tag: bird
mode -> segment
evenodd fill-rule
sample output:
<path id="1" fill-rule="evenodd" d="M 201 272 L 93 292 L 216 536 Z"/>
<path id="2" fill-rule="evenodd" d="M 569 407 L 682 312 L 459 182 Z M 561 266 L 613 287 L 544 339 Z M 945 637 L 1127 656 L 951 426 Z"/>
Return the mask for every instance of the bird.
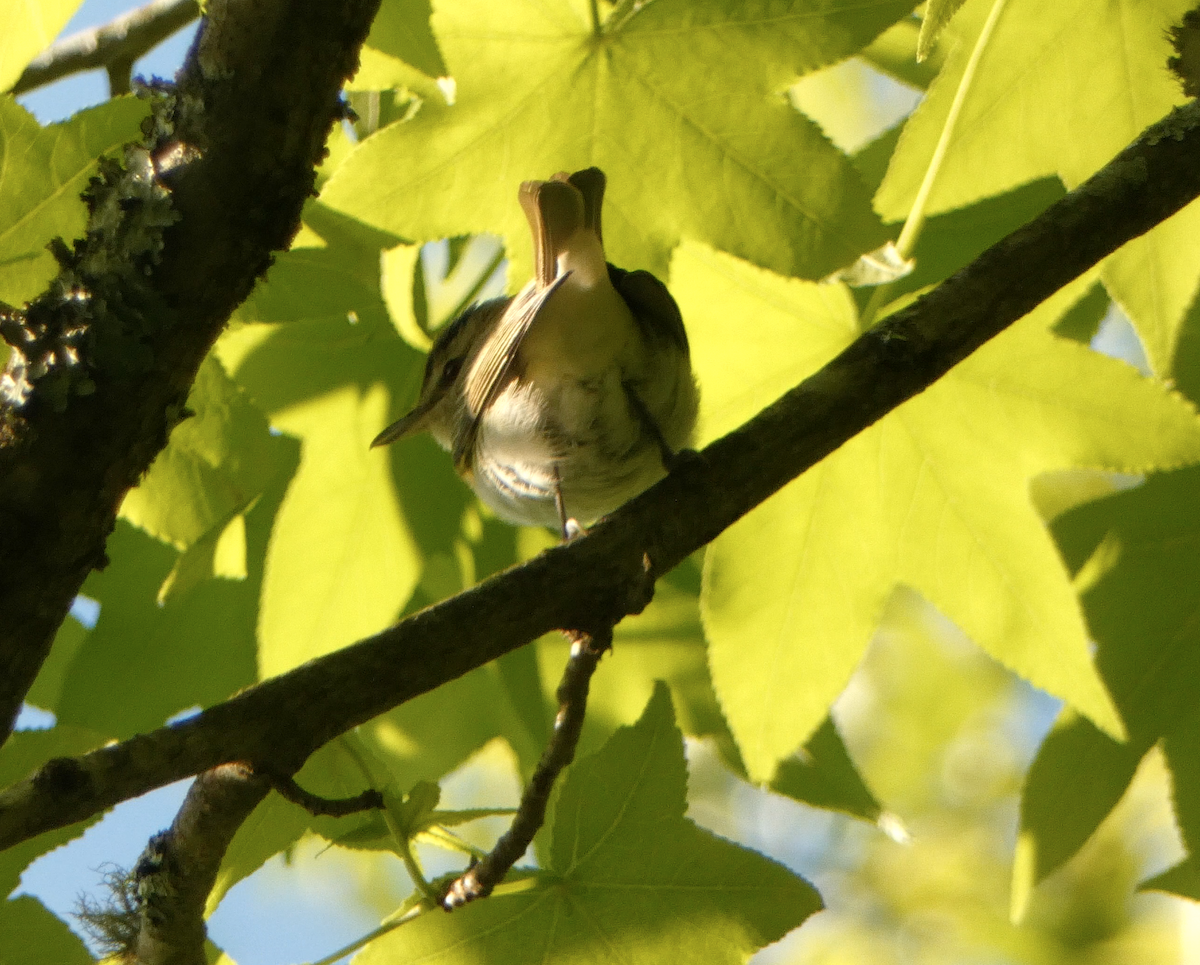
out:
<path id="1" fill-rule="evenodd" d="M 598 167 L 521 183 L 517 197 L 530 225 L 536 270 L 533 278 L 514 296 L 495 298 L 471 306 L 439 332 L 429 354 L 416 406 L 377 435 L 371 447 L 383 446 L 427 430 L 452 455 L 456 471 L 498 516 L 514 524 L 555 527 L 569 540 L 662 478 L 693 442 L 700 393 L 692 370 L 688 340 L 679 308 L 663 282 L 646 270 L 624 270 L 606 262 L 600 218 L 607 177 Z"/>

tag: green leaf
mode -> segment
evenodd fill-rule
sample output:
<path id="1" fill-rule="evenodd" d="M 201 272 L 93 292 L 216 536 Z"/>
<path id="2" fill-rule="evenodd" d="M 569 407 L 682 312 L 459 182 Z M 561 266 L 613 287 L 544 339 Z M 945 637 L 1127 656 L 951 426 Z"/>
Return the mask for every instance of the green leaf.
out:
<path id="1" fill-rule="evenodd" d="M 1008 0 L 978 63 L 926 207 L 926 214 L 944 212 L 1046 176 L 1057 175 L 1070 189 L 1082 183 L 1148 126 L 1185 98 L 1164 64 L 1170 53 L 1166 30 L 1192 5 L 1191 0 L 1134 0 L 1130 3 L 1072 0 L 1050 6 L 1031 0 Z M 1168 374 L 1172 367 L 1179 327 L 1200 278 L 1200 250 L 1191 242 L 1200 232 L 1200 207 L 1193 205 L 1107 259 L 1102 272 L 1106 287 L 1134 322 L 1155 372 Z M 923 104 L 909 120 L 875 204 L 886 220 L 901 220 L 909 213 L 944 127 L 976 41 L 995 0 L 969 0 L 947 30 L 959 40 Z"/>
<path id="2" fill-rule="evenodd" d="M 282 506 L 271 536 L 259 626 L 261 641 L 259 668 L 261 677 L 270 677 L 373 633 L 393 621 L 417 584 L 420 571 L 420 555 L 398 506 L 387 460 L 368 446 L 387 423 L 387 394 L 379 387 L 360 395 L 352 386 L 275 419 L 277 426 L 303 439 L 304 458 Z"/>
<path id="3" fill-rule="evenodd" d="M 279 474 L 287 460 L 287 446 L 272 438 L 266 418 L 252 404 L 244 392 L 227 376 L 219 361 L 211 355 L 203 362 L 188 396 L 188 408 L 195 414 L 173 429 L 167 445 L 136 488 L 129 492 L 121 506 L 121 516 L 158 539 L 183 551 L 207 536 L 213 544 L 208 555 L 216 560 L 216 542 L 235 517 L 239 517 Z"/>
<path id="4" fill-rule="evenodd" d="M 393 57 L 416 68 L 428 76 L 435 78 L 445 76 L 448 72 L 430 25 L 431 7 L 429 0 L 383 0 L 364 46 L 385 56 Z"/>
<path id="5" fill-rule="evenodd" d="M 310 815 L 303 808 L 275 794 L 269 794 L 239 827 L 224 855 L 212 889 L 206 900 L 205 919 L 212 915 L 233 886 L 257 870 L 274 855 L 289 850 L 310 828 Z"/>
<path id="6" fill-rule="evenodd" d="M 212 914 L 229 890 L 276 854 L 291 849 L 307 831 L 312 830 L 331 840 L 379 812 L 367 811 L 344 818 L 316 817 L 276 793 L 272 793 L 255 808 L 249 819 L 241 825 L 225 854 L 214 886 L 207 899 L 206 917 Z M 356 733 L 347 733 L 329 742 L 311 756 L 294 778 L 302 788 L 321 797 L 337 799 L 356 796 L 367 788 L 383 788 L 388 782 L 386 770 L 357 737 Z"/>
<path id="7" fill-rule="evenodd" d="M 68 925 L 43 906 L 39 900 L 29 895 L 23 895 L 0 904 L 0 965 L 21 965 L 33 961 L 65 965 L 90 965 L 95 961 L 82 942 L 70 929 Z"/>
<path id="8" fill-rule="evenodd" d="M 1014 866 L 1013 895 L 1022 895 L 1062 865 L 1082 847 L 1123 795 L 1149 746 L 1140 738 L 1121 743 L 1100 731 L 1088 721 L 1067 712 L 1044 741 L 1028 773 L 1021 803 L 1019 859 Z"/>
<path id="9" fill-rule="evenodd" d="M 912 7 L 903 1 L 862 4 L 833 0 L 816 11 L 808 1 L 703 8 L 684 0 L 618 6 L 602 25 L 594 27 L 583 5 L 560 0 L 463 0 L 438 6 L 433 22 L 458 88 L 453 106 L 429 98 L 411 121 L 390 126 L 366 140 L 326 184 L 321 200 L 338 211 L 405 238 L 423 240 L 487 231 L 503 235 L 512 263 L 510 279 L 526 278 L 531 270 L 528 229 L 514 197 L 519 181 L 597 164 L 610 176 L 604 230 L 608 254 L 617 263 L 664 272 L 670 248 L 685 233 L 784 272 L 821 277 L 881 243 L 884 233 L 848 160 L 777 93 L 798 75 L 850 55 Z"/>
<path id="10" fill-rule="evenodd" d="M 1091 663 L 1086 631 L 1068 578 L 1029 497 L 1029 480 L 1044 471 L 1073 466 L 1139 472 L 1200 458 L 1200 426 L 1191 407 L 1121 363 L 1046 333 L 1049 325 L 1087 289 L 1085 278 L 983 348 L 935 385 L 844 446 L 718 538 L 707 554 L 702 612 L 711 644 L 712 678 L 752 779 L 763 780 L 816 729 L 857 664 L 887 599 L 899 583 L 914 587 L 1004 666 L 1064 699 L 1116 735 L 1122 725 Z M 853 306 L 843 289 L 786 280 L 694 245 L 683 245 L 673 262 L 673 289 L 688 321 L 703 398 L 701 435 L 710 439 L 736 426 L 843 348 L 857 334 Z"/>
<path id="11" fill-rule="evenodd" d="M 752 952 L 778 939 L 821 907 L 820 899 L 806 883 L 770 859 L 706 833 L 684 818 L 686 767 L 666 688 L 659 686 L 637 725 L 619 730 L 598 754 L 580 760 L 570 769 L 553 812 L 553 844 L 545 874 L 501 887 L 493 896 L 449 915 L 427 915 L 370 944 L 357 959 L 363 965 L 423 961 L 453 953 L 518 965 L 523 962 L 649 963 L 658 961 L 740 963 Z"/>
<path id="12" fill-rule="evenodd" d="M 513 709 L 509 690 L 499 668 L 493 663 L 469 673 L 376 718 L 359 729 L 360 736 L 371 752 L 385 764 L 394 782 L 401 787 L 411 786 L 418 781 L 436 781 L 460 765 L 477 750 L 496 736 L 503 736 L 518 747 L 524 741 L 531 746 L 521 749 L 535 760 L 541 749 L 523 731 L 523 723 Z"/>
<path id="13" fill-rule="evenodd" d="M 1200 656 L 1194 615 L 1200 602 L 1200 525 L 1200 470 L 1190 469 L 1153 477 L 1142 486 L 1072 510 L 1057 519 L 1052 527 L 1067 562 L 1075 572 L 1089 626 L 1097 645 L 1096 662 L 1131 734 L 1129 745 L 1114 745 L 1078 723 L 1058 728 L 1045 741 L 1029 774 L 1022 811 L 1022 831 L 1033 851 L 1032 880 L 1037 881 L 1077 851 L 1115 804 L 1144 753 L 1161 739 L 1175 780 L 1177 819 L 1191 850 L 1200 847 L 1200 807 L 1195 794 L 1197 767 L 1194 708 L 1199 704 Z"/>
<path id="14" fill-rule="evenodd" d="M 281 451 L 281 470 L 257 502 L 244 513 L 246 579 L 206 579 L 187 589 L 178 587 L 164 599 L 160 589 L 179 562 L 175 551 L 121 520 L 109 538 L 107 550 L 113 562 L 105 571 L 91 573 L 81 592 L 101 603 L 99 621 L 78 649 L 65 672 L 58 704 L 50 708 L 63 720 L 95 728 L 113 736 L 126 736 L 161 725 L 168 716 L 197 705 L 204 707 L 223 699 L 255 680 L 256 625 L 267 542 L 288 480 L 298 460 L 294 441 L 272 436 L 268 443 Z"/>
<path id="15" fill-rule="evenodd" d="M 54 640 L 50 654 L 39 670 L 38 675 L 26 696 L 26 702 L 50 712 L 59 705 L 64 677 L 89 632 L 74 616 L 69 615 L 60 626 Z"/>
<path id="16" fill-rule="evenodd" d="M 917 60 L 922 61 L 930 54 L 941 32 L 965 0 L 929 0 L 924 13 L 917 48 Z"/>
<path id="17" fill-rule="evenodd" d="M 51 44 L 81 4 L 83 0 L 39 0 L 35 3 L 15 3 L 6 5 L 3 28 L 0 32 L 0 91 L 7 91 L 15 84 L 30 61 Z"/>
<path id="18" fill-rule="evenodd" d="M 57 272 L 57 265 L 45 246 L 56 236 L 69 241 L 83 234 L 88 213 L 79 196 L 96 169 L 97 158 L 141 137 L 139 127 L 148 110 L 148 104 L 133 97 L 120 97 L 78 114 L 68 120 L 42 128 L 32 115 L 10 98 L 0 96 L 0 301 L 18 305 L 35 297 Z M 0 30 L 0 65 L 3 59 L 6 30 Z"/>
<path id="19" fill-rule="evenodd" d="M 1141 885 L 1141 890 L 1157 890 L 1172 893 L 1196 901 L 1200 901 L 1200 863 L 1194 857 L 1189 857 L 1166 871 L 1148 880 Z"/>
<path id="20" fill-rule="evenodd" d="M 782 760 L 770 784 L 770 790 L 816 807 L 840 811 L 871 821 L 878 819 L 882 809 L 855 766 L 832 719 L 827 717 L 810 739 L 801 754 Z"/>

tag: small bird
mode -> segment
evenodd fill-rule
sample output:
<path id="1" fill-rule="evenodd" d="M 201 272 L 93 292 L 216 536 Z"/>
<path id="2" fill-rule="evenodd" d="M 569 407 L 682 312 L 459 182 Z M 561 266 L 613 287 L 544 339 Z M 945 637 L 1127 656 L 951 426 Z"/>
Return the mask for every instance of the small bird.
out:
<path id="1" fill-rule="evenodd" d="M 457 472 L 500 517 L 516 524 L 558 526 L 566 539 L 663 478 L 679 451 L 690 444 L 698 409 L 698 390 L 691 368 L 688 341 L 678 307 L 663 283 L 647 271 L 625 271 L 606 262 L 601 233 L 601 208 L 607 178 L 597 167 L 521 184 L 518 197 L 531 227 L 537 274 L 516 296 L 497 298 L 472 306 L 439 333 L 427 361 L 416 407 L 378 434 L 371 447 L 388 444 L 427 429 L 453 457 Z"/>

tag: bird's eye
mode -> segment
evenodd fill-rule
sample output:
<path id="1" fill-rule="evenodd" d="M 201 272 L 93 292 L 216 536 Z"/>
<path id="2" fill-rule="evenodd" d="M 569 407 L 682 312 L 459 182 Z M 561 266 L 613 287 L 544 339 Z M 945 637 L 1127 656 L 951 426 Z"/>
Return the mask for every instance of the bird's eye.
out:
<path id="1" fill-rule="evenodd" d="M 457 376 L 461 369 L 463 360 L 460 358 L 450 358 L 444 365 L 440 377 L 441 384 L 447 384 L 453 381 Z"/>

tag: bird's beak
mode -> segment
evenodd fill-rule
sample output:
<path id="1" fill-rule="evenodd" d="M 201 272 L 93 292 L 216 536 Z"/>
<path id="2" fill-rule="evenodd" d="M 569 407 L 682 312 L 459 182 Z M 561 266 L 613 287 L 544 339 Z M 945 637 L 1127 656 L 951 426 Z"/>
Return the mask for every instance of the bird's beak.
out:
<path id="1" fill-rule="evenodd" d="M 436 397 L 420 402 L 408 413 L 382 430 L 371 443 L 371 448 L 383 446 L 416 434 L 426 428 L 425 422 L 436 401 Z"/>

